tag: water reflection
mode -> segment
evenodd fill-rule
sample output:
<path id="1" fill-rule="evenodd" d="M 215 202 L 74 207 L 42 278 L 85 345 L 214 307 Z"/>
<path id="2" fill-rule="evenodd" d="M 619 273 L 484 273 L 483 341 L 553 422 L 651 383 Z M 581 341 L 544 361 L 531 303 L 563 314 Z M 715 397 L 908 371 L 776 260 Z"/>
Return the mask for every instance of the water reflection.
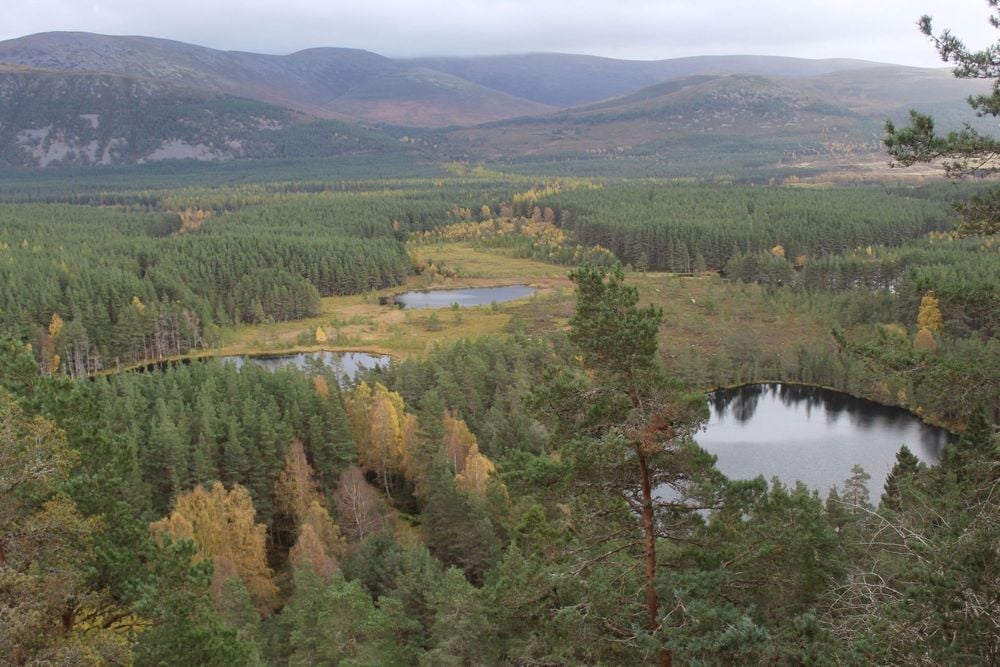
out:
<path id="1" fill-rule="evenodd" d="M 387 355 L 381 355 L 359 352 L 328 352 L 327 351 L 279 355 L 227 356 L 218 357 L 221 361 L 234 364 L 240 369 L 248 361 L 271 371 L 282 367 L 293 366 L 303 371 L 311 366 L 325 367 L 333 371 L 343 385 L 350 383 L 360 372 L 389 364 L 392 358 Z"/>
<path id="2" fill-rule="evenodd" d="M 166 369 L 174 365 L 196 363 L 216 359 L 224 363 L 234 364 L 240 370 L 248 361 L 271 372 L 282 367 L 294 366 L 302 371 L 311 367 L 328 368 L 334 372 L 342 386 L 348 386 L 362 371 L 373 369 L 379 366 L 387 366 L 391 361 L 391 356 L 358 352 L 332 352 L 323 351 L 302 353 L 267 355 L 243 355 L 191 358 L 186 358 L 174 361 L 163 361 L 136 368 L 136 372 L 149 372 Z"/>
<path id="3" fill-rule="evenodd" d="M 395 296 L 395 302 L 399 307 L 411 309 L 444 308 L 456 304 L 460 307 L 471 307 L 481 305 L 487 305 L 493 302 L 500 303 L 530 296 L 536 289 L 525 285 L 512 285 L 510 286 L 472 288 L 448 290 L 411 291 Z"/>
<path id="4" fill-rule="evenodd" d="M 859 464 L 871 475 L 870 488 L 873 500 L 877 501 L 900 446 L 904 444 L 924 462 L 931 464 L 938 462 L 942 448 L 953 438 L 946 431 L 928 426 L 908 412 L 821 388 L 790 384 L 760 384 L 713 392 L 709 398 L 712 415 L 704 432 L 697 439 L 700 445 L 717 456 L 719 469 L 731 478 L 777 477 L 790 486 L 798 479 L 824 494 L 835 484 L 841 486 L 854 464 Z"/>

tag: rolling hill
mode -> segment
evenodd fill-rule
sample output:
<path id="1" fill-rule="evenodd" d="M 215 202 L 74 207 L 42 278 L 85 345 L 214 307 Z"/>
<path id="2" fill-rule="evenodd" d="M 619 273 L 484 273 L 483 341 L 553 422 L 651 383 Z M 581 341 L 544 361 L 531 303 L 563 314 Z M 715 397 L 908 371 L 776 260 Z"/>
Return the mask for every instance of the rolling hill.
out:
<path id="1" fill-rule="evenodd" d="M 558 107 L 573 107 L 624 95 L 655 84 L 698 75 L 753 74 L 770 77 L 807 76 L 868 68 L 878 64 L 866 61 L 845 59 L 813 60 L 773 56 L 703 56 L 651 61 L 622 60 L 585 55 L 537 53 L 533 54 L 456 58 L 424 58 L 411 61 L 515 96 Z"/>
<path id="2" fill-rule="evenodd" d="M 154 80 L 121 75 L 68 72 L 0 66 L 0 164 L 17 167 L 79 166 L 143 163 L 173 159 L 220 160 L 247 158 L 331 157 L 340 155 L 400 153 L 406 150 L 400 143 L 384 135 L 345 122 L 311 118 L 300 113 L 266 103 Z"/>
<path id="3" fill-rule="evenodd" d="M 225 51 L 149 37 L 116 37 L 83 33 L 46 33 L 0 42 L 0 163 L 18 167 L 136 163 L 181 158 L 204 160 L 385 155 L 478 161 L 665 157 L 682 165 L 700 162 L 750 167 L 880 154 L 881 126 L 886 118 L 902 119 L 912 106 L 933 112 L 946 127 L 974 119 L 963 98 L 987 90 L 988 82 L 954 79 L 948 70 L 912 68 L 853 60 L 812 60 L 763 56 L 708 56 L 656 61 L 630 61 L 566 54 L 396 60 L 358 49 L 313 48 L 282 56 Z"/>
<path id="4" fill-rule="evenodd" d="M 0 62 L 62 72 L 112 73 L 271 103 L 320 117 L 427 127 L 486 122 L 508 117 L 552 111 L 550 106 L 512 96 L 451 75 L 355 49 L 317 48 L 282 56 L 223 51 L 168 40 L 145 37 L 116 37 L 83 33 L 56 33 L 42 33 L 0 43 Z"/>
<path id="5" fill-rule="evenodd" d="M 992 130 L 983 119 L 976 119 L 963 98 L 987 90 L 988 82 L 954 79 L 948 71 L 888 66 L 840 70 L 812 76 L 769 77 L 746 74 L 720 75 L 700 74 L 656 84 L 619 97 L 560 111 L 543 117 L 517 118 L 449 131 L 438 141 L 451 158 L 517 162 L 525 161 L 641 157 L 673 160 L 678 168 L 695 164 L 724 164 L 738 169 L 806 163 L 883 160 L 881 141 L 885 119 L 903 120 L 912 106 L 933 113 L 943 129 L 956 128 L 966 121 Z"/>
<path id="6" fill-rule="evenodd" d="M 774 161 L 818 155 L 837 146 L 838 151 L 872 150 L 877 148 L 879 124 L 846 107 L 809 94 L 785 81 L 750 75 L 707 76 L 702 75 L 655 85 L 619 98 L 540 117 L 516 119 L 449 131 L 444 139 L 454 158 L 477 155 L 489 160 L 575 155 L 613 157 L 677 153 L 696 148 L 722 157 L 721 152 L 734 155 L 752 147 L 756 163 L 762 150 Z"/>

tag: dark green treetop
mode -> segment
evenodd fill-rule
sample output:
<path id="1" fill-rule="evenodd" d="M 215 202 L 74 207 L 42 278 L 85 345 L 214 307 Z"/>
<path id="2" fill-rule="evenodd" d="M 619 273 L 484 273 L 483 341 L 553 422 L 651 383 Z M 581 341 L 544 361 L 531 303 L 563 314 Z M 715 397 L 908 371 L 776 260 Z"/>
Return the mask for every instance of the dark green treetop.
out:
<path id="1" fill-rule="evenodd" d="M 884 142 L 896 166 L 910 166 L 919 162 L 940 161 L 948 177 L 961 178 L 966 176 L 987 177 L 1000 172 L 1000 141 L 979 132 L 968 123 L 960 130 L 943 135 L 936 133 L 934 118 L 911 109 L 909 126 L 899 129 L 890 121 L 886 121 Z M 955 64 L 954 75 L 959 78 L 994 79 L 991 93 L 969 97 L 968 102 L 980 117 L 1000 115 L 1000 41 L 981 50 L 971 50 L 949 30 L 934 34 L 931 16 L 923 15 L 918 22 L 919 29 L 932 40 L 943 61 Z M 956 231 L 959 236 L 987 236 L 1000 232 L 1000 192 L 995 188 L 957 207 L 963 219 Z M 986 0 L 994 12 L 990 17 L 991 25 L 1000 30 L 1000 0 Z"/>

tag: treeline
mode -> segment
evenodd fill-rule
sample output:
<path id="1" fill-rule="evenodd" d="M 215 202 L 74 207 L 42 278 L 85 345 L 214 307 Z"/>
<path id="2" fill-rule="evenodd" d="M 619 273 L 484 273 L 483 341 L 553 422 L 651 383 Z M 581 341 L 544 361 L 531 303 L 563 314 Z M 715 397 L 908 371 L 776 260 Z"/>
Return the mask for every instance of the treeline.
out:
<path id="1" fill-rule="evenodd" d="M 522 200 L 516 189 L 524 181 L 469 178 L 443 182 L 427 181 L 267 183 L 221 188 L 81 194 L 69 198 L 86 204 L 25 204 L 0 206 L 0 330 L 32 344 L 44 369 L 80 375 L 101 369 L 179 354 L 215 343 L 219 326 L 299 319 L 319 314 L 321 296 L 369 292 L 401 283 L 413 268 L 402 240 L 464 219 L 459 212 L 483 209 L 482 202 L 500 199 Z"/>
<path id="2" fill-rule="evenodd" d="M 0 207 L 0 328 L 35 346 L 44 367 L 77 375 L 112 366 L 182 353 L 210 343 L 217 327 L 229 324 L 290 320 L 319 314 L 321 296 L 359 293 L 401 283 L 411 268 L 404 246 L 391 235 L 391 220 L 383 221 L 389 232 L 368 234 L 322 219 L 296 233 L 283 229 L 281 212 L 245 220 L 62 205 L 29 205 Z"/>
<path id="3" fill-rule="evenodd" d="M 4 177 L 0 185 L 0 200 L 6 203 L 143 204 L 147 204 L 176 189 L 235 188 L 253 187 L 276 183 L 368 183 L 387 187 L 402 181 L 393 179 L 415 179 L 441 176 L 441 168 L 431 163 L 417 164 L 411 157 L 398 155 L 369 155 L 341 155 L 331 159 L 263 159 L 248 161 L 201 162 L 193 160 L 171 160 L 124 166 L 88 167 L 67 167 L 56 170 L 0 170 Z"/>
<path id="4" fill-rule="evenodd" d="M 258 162 L 233 162 L 209 164 L 178 161 L 134 166 L 124 171 L 109 167 L 98 170 L 61 170 L 57 172 L 4 172 L 4 181 L 0 186 L 0 200 L 4 203 L 60 203 L 87 206 L 122 206 L 173 211 L 194 208 L 220 213 L 265 205 L 302 203 L 329 218 L 330 214 L 316 207 L 317 203 L 333 201 L 358 213 L 356 202 L 364 201 L 369 211 L 384 212 L 391 219 L 414 217 L 426 219 L 447 217 L 455 207 L 479 210 L 484 203 L 515 198 L 519 191 L 540 188 L 542 179 L 492 173 L 441 178 L 409 176 L 386 169 L 386 175 L 354 175 L 345 165 L 321 161 L 278 162 L 261 161 L 268 169 L 258 169 Z M 301 166 L 304 173 L 288 175 L 283 167 L 291 168 Z M 429 169 L 435 177 L 443 174 L 439 165 Z M 350 193 L 367 195 L 363 200 L 342 196 Z M 172 175 L 189 177 L 173 183 Z M 341 215 L 341 222 L 350 216 Z"/>
<path id="5" fill-rule="evenodd" d="M 901 405 L 925 417 L 963 427 L 977 408 L 993 420 L 1000 420 L 1000 319 L 1000 251 L 992 238 L 949 239 L 941 236 L 907 243 L 897 248 L 871 246 L 846 254 L 814 259 L 797 270 L 787 258 L 776 252 L 735 255 L 724 268 L 728 278 L 761 285 L 777 308 L 812 311 L 828 320 L 838 339 L 790 350 L 792 362 L 761 358 L 752 345 L 735 347 L 726 357 L 742 362 L 742 380 L 765 377 L 806 381 L 826 385 L 886 403 Z M 705 360 L 686 359 L 690 372 L 705 375 Z M 722 369 L 720 384 L 732 362 L 717 358 L 715 371 Z M 831 344 L 844 353 L 831 354 Z"/>
<path id="6" fill-rule="evenodd" d="M 500 460 L 518 452 L 540 453 L 544 447 L 544 433 L 539 430 L 539 425 L 527 412 L 524 401 L 531 388 L 539 380 L 541 369 L 552 361 L 552 351 L 544 342 L 530 340 L 522 335 L 508 338 L 485 337 L 474 340 L 463 340 L 448 346 L 436 346 L 422 359 L 402 359 L 388 366 L 367 372 L 364 377 L 372 382 L 380 382 L 399 394 L 419 414 L 449 409 L 462 419 L 476 436 L 481 450 L 489 457 Z"/>
<path id="7" fill-rule="evenodd" d="M 429 243 L 463 241 L 483 249 L 503 249 L 518 257 L 571 266 L 586 264 L 610 266 L 618 261 L 607 249 L 597 246 L 589 248 L 573 243 L 565 231 L 554 226 L 551 221 L 554 216 L 552 209 L 545 209 L 547 220 L 542 218 L 542 213 L 536 206 L 532 219 L 512 218 L 489 219 L 479 222 L 465 222 L 451 224 L 420 233 L 411 234 L 408 242 L 418 260 L 417 246 Z"/>
<path id="8" fill-rule="evenodd" d="M 782 252 L 738 253 L 723 268 L 727 277 L 747 282 L 794 286 L 805 290 L 843 292 L 861 291 L 866 292 L 879 291 L 891 296 L 894 312 L 885 314 L 908 324 L 915 324 L 920 300 L 929 291 L 934 291 L 949 331 L 955 335 L 975 334 L 988 339 L 1000 331 L 1000 251 L 992 241 L 980 239 L 953 240 L 940 237 L 927 240 L 909 242 L 901 247 L 870 246 L 847 253 L 809 260 L 797 269 Z"/>
<path id="9" fill-rule="evenodd" d="M 722 269 L 733 255 L 765 252 L 778 245 L 784 248 L 785 256 L 799 263 L 818 257 L 839 254 L 872 244 L 893 246 L 933 231 L 942 231 L 954 224 L 955 216 L 946 200 L 908 196 L 908 192 L 865 187 L 819 189 L 712 184 L 628 183 L 597 189 L 578 189 L 547 196 L 514 213 L 530 218 L 532 205 L 552 208 L 556 224 L 572 233 L 576 241 L 586 246 L 599 245 L 610 250 L 619 260 L 636 268 L 685 272 Z"/>
<path id="10" fill-rule="evenodd" d="M 271 527 L 275 520 L 274 487 L 291 442 L 299 441 L 314 467 L 319 485 L 332 490 L 340 473 L 355 459 L 355 445 L 344 410 L 336 377 L 332 373 L 309 376 L 285 367 L 272 372 L 250 363 L 240 370 L 233 364 L 208 361 L 172 365 L 161 371 L 121 373 L 93 380 L 94 405 L 107 431 L 120 437 L 135 454 L 140 481 L 138 507 L 158 517 L 167 513 L 176 497 L 199 484 L 221 481 L 227 485 L 240 484 L 252 493 L 259 520 Z"/>

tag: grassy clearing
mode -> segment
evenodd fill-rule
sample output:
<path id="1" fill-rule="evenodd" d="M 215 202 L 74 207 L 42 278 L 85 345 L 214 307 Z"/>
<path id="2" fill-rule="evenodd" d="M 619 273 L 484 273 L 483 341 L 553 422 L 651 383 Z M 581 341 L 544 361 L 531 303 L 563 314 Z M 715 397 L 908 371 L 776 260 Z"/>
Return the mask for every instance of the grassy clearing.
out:
<path id="1" fill-rule="evenodd" d="M 507 329 L 516 313 L 526 309 L 530 311 L 555 299 L 572 307 L 571 285 L 566 276 L 569 269 L 536 261 L 477 251 L 467 244 L 440 244 L 420 247 L 421 253 L 458 270 L 459 276 L 450 278 L 423 276 L 410 277 L 406 285 L 363 295 L 329 297 L 322 299 L 322 313 L 316 317 L 296 321 L 224 328 L 219 334 L 219 342 L 213 352 L 220 355 L 286 351 L 327 350 L 362 350 L 397 356 L 421 354 L 432 344 L 501 333 Z M 412 289 L 448 289 L 530 283 L 539 290 L 536 296 L 520 301 L 462 309 L 404 310 L 380 304 L 378 299 Z M 319 345 L 316 340 L 317 327 L 324 330 L 328 340 Z M 549 328 L 552 324 L 547 321 L 542 326 Z"/>
<path id="2" fill-rule="evenodd" d="M 458 278 L 413 276 L 406 285 L 366 295 L 323 298 L 321 316 L 298 321 L 223 329 L 215 354 L 240 354 L 294 350 L 362 350 L 404 357 L 423 354 L 431 345 L 517 330 L 535 336 L 565 330 L 574 309 L 575 298 L 566 267 L 475 250 L 466 243 L 420 246 L 420 254 L 461 270 Z M 829 323 L 812 313 L 779 311 L 760 286 L 731 283 L 713 274 L 686 278 L 666 273 L 633 273 L 628 280 L 639 288 L 641 302 L 657 304 L 665 313 L 660 337 L 662 354 L 669 367 L 681 370 L 690 359 L 726 359 L 737 362 L 762 355 L 783 358 L 799 343 L 811 343 L 828 337 Z M 459 309 L 446 308 L 409 311 L 379 304 L 379 298 L 410 289 L 438 289 L 521 283 L 538 287 L 538 292 L 530 298 L 501 304 Z M 328 341 L 318 345 L 314 333 L 322 326 Z"/>
<path id="3" fill-rule="evenodd" d="M 660 329 L 660 351 L 667 366 L 673 373 L 698 386 L 712 387 L 733 378 L 732 370 L 742 366 L 753 367 L 766 359 L 779 360 L 778 366 L 789 367 L 799 346 L 833 341 L 829 333 L 831 323 L 811 312 L 785 310 L 778 307 L 761 286 L 729 282 L 714 274 L 691 278 L 654 274 L 633 277 L 643 299 L 663 307 L 663 325 Z M 740 376 L 745 380 L 773 380 L 777 377 L 762 377 L 752 371 Z"/>
<path id="4" fill-rule="evenodd" d="M 629 280 L 638 286 L 641 300 L 660 306 L 665 311 L 660 344 L 669 349 L 679 344 L 696 345 L 711 353 L 733 337 L 752 339 L 774 350 L 780 350 L 795 342 L 824 335 L 828 328 L 827 324 L 808 314 L 780 312 L 759 285 L 731 283 L 715 274 L 692 277 L 683 277 L 660 273 L 632 274 Z"/>
<path id="5" fill-rule="evenodd" d="M 440 261 L 457 271 L 460 277 L 454 280 L 468 279 L 525 280 L 565 280 L 569 269 L 568 267 L 550 264 L 531 259 L 518 258 L 510 256 L 501 249 L 488 251 L 478 250 L 466 243 L 432 243 L 423 245 L 415 245 L 410 249 L 426 260 Z"/>

